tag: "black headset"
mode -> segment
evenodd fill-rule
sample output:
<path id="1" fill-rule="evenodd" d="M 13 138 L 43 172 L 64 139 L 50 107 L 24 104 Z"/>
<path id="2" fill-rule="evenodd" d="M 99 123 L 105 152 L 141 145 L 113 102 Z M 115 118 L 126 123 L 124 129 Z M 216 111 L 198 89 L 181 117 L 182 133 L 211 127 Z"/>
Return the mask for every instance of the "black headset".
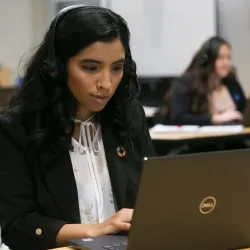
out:
<path id="1" fill-rule="evenodd" d="M 211 46 L 213 39 L 214 38 L 210 38 L 203 46 L 203 53 L 201 55 L 199 65 L 200 63 L 200 66 L 204 67 L 208 66 L 208 65 L 210 62 L 212 58 L 211 50 Z"/>
<path id="2" fill-rule="evenodd" d="M 58 12 L 58 14 L 56 15 L 51 23 L 49 30 L 48 47 L 48 54 L 42 65 L 41 70 L 42 76 L 47 79 L 48 78 L 54 81 L 56 83 L 61 74 L 60 72 L 63 68 L 61 64 L 60 60 L 57 59 L 55 49 L 55 37 L 56 31 L 59 21 L 63 18 L 65 14 L 74 9 L 84 7 L 86 5 L 74 5 L 65 8 Z"/>

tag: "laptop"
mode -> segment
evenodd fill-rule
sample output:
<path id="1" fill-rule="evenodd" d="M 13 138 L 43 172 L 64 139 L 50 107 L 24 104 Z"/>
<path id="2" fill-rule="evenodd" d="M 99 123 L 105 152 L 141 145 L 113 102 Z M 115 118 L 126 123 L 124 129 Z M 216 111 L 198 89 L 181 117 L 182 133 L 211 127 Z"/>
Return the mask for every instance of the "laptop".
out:
<path id="1" fill-rule="evenodd" d="M 243 125 L 247 127 L 248 126 L 250 126 L 250 99 L 247 100 L 246 108 L 243 115 L 244 115 Z"/>
<path id="2" fill-rule="evenodd" d="M 84 249 L 99 250 L 111 249 L 145 250 L 160 249 L 179 250 L 184 249 L 201 250 L 219 250 L 242 249 L 250 246 L 250 149 L 233 151 L 223 151 L 211 153 L 160 157 L 145 159 L 144 166 L 131 228 L 128 237 L 111 235 L 87 239 L 72 240 L 69 244 L 80 246 Z"/>

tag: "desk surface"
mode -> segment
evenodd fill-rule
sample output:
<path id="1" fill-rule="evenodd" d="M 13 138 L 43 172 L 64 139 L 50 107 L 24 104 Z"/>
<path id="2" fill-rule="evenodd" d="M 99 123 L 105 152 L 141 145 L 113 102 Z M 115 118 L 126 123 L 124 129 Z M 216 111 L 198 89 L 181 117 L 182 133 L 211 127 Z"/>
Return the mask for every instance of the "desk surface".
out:
<path id="1" fill-rule="evenodd" d="M 215 137 L 229 136 L 240 135 L 250 135 L 250 127 L 247 127 L 243 129 L 243 131 L 235 133 L 227 132 L 220 132 L 214 133 L 210 132 L 206 133 L 192 132 L 156 132 L 158 133 L 152 132 L 150 133 L 152 140 L 163 140 L 161 141 L 167 140 L 171 141 L 182 140 L 199 139 Z"/>

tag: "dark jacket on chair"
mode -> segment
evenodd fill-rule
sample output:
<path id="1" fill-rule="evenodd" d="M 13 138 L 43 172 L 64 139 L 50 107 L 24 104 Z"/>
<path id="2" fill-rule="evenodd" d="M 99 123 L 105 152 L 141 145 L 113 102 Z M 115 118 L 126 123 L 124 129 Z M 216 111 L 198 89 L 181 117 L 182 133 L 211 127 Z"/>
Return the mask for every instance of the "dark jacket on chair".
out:
<path id="1" fill-rule="evenodd" d="M 33 250 L 46 249 L 56 247 L 56 236 L 62 226 L 68 223 L 80 223 L 80 219 L 77 189 L 69 153 L 69 151 L 65 149 L 54 163 L 53 167 L 45 171 L 41 165 L 34 157 L 27 148 L 27 144 L 28 138 L 25 127 L 21 121 L 17 112 L 13 112 L 10 116 L 2 115 L 0 119 L 0 224 L 2 228 L 2 234 L 3 242 L 9 246 L 12 250 Z M 136 101 L 134 112 L 134 119 L 132 127 L 134 136 L 123 144 L 126 151 L 125 157 L 119 157 L 117 153 L 117 147 L 121 145 L 119 139 L 115 137 L 108 120 L 106 124 L 101 121 L 102 129 L 102 133 L 106 156 L 112 186 L 118 209 L 125 208 L 133 208 L 135 204 L 137 191 L 143 163 L 143 157 L 154 155 L 154 151 L 149 134 L 143 109 L 140 104 Z"/>
<path id="2" fill-rule="evenodd" d="M 173 84 L 174 84 L 170 99 L 168 110 L 168 119 L 170 124 L 185 125 L 211 125 L 211 118 L 210 114 L 206 113 L 201 113 L 193 112 L 191 107 L 193 106 L 194 98 L 187 92 L 191 85 L 193 80 L 192 76 L 183 76 L 176 80 Z M 222 83 L 227 87 L 236 106 L 238 111 L 243 113 L 246 105 L 246 99 L 242 89 L 238 81 L 234 79 L 227 77 L 222 80 Z"/>

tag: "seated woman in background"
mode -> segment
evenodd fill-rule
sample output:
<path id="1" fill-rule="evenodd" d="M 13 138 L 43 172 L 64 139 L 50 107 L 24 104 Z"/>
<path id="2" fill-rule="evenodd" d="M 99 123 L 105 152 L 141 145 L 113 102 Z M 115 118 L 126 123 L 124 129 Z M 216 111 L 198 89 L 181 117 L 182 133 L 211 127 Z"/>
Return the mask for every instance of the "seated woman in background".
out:
<path id="1" fill-rule="evenodd" d="M 56 17 L 38 49 L 28 64 L 20 91 L 12 100 L 9 108 L 3 111 L 0 117 L 0 220 L 3 242 L 12 249 L 34 250 L 49 249 L 61 245 L 66 245 L 69 239 L 99 236 L 129 230 L 133 213 L 144 157 L 155 155 L 149 134 L 143 109 L 136 98 L 139 91 L 136 72 L 136 66 L 132 59 L 129 42 L 130 34 L 126 23 L 120 16 L 105 8 L 82 6 L 64 10 Z"/>
<path id="2" fill-rule="evenodd" d="M 174 84 L 168 95 L 167 101 L 168 105 L 168 118 L 171 124 L 186 125 L 210 125 L 225 124 L 235 122 L 241 122 L 243 118 L 242 112 L 244 111 L 246 99 L 239 83 L 236 78 L 236 76 L 231 64 L 231 48 L 228 42 L 219 37 L 212 37 L 202 45 L 200 49 L 195 55 L 183 76 L 178 79 Z"/>

